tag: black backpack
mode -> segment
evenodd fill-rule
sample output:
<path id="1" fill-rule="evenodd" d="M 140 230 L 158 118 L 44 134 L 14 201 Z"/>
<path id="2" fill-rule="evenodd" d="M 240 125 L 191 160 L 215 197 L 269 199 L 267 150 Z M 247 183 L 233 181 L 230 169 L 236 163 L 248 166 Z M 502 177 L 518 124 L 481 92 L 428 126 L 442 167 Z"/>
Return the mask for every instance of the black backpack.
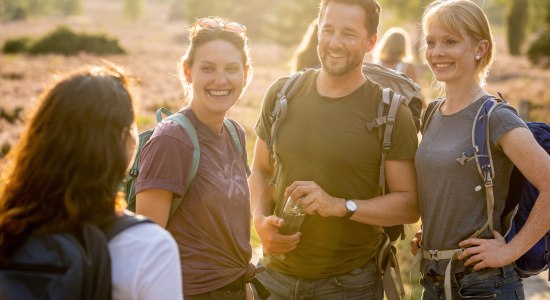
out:
<path id="1" fill-rule="evenodd" d="M 113 218 L 100 227 L 89 224 L 83 224 L 73 232 L 67 232 L 39 235 L 31 235 L 9 258 L 0 260 L 0 299 L 6 300 L 35 299 L 46 299 L 50 300 L 65 299 L 111 299 L 111 273 L 110 258 L 107 246 L 108 241 L 127 228 L 139 224 L 153 222 L 142 217 L 125 214 L 124 216 Z"/>

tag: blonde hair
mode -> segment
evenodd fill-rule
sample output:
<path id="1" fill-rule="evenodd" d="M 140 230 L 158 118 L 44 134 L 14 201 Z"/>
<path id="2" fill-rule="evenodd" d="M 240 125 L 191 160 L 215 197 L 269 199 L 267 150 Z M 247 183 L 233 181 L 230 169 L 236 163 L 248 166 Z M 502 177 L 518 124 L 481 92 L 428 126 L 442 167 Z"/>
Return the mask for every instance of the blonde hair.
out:
<path id="1" fill-rule="evenodd" d="M 425 34 L 429 25 L 436 23 L 448 32 L 459 35 L 465 34 L 475 41 L 487 40 L 489 45 L 486 52 L 476 63 L 476 68 L 480 84 L 484 84 L 493 61 L 495 49 L 493 38 L 488 20 L 481 8 L 474 3 L 468 0 L 436 0 L 426 7 L 422 20 L 422 29 Z"/>
<path id="2" fill-rule="evenodd" d="M 411 43 L 409 33 L 404 29 L 400 27 L 392 27 L 384 33 L 380 41 L 377 45 L 373 53 L 374 60 L 379 61 L 395 63 L 404 62 L 408 62 L 412 61 L 412 56 L 410 48 Z"/>

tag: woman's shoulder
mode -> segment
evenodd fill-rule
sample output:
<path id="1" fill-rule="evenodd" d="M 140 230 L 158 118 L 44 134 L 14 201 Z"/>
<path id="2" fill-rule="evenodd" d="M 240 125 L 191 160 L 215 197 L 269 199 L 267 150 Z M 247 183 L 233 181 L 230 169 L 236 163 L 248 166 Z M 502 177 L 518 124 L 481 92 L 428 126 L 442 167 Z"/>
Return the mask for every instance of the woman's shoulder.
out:
<path id="1" fill-rule="evenodd" d="M 192 147 L 192 143 L 191 138 L 187 130 L 180 125 L 176 122 L 171 120 L 164 120 L 156 125 L 152 134 L 150 140 L 162 143 L 167 142 L 171 144 L 174 140 L 182 144 L 187 145 Z M 193 120 L 183 112 L 177 112 L 177 114 L 182 113 L 190 120 L 194 127 Z"/>
<path id="2" fill-rule="evenodd" d="M 177 245 L 174 239 L 170 233 L 159 225 L 155 223 L 143 223 L 126 229 L 109 241 L 109 248 L 113 247 L 121 250 L 130 247 L 134 249 L 140 249 L 140 252 L 144 253 L 148 249 L 169 248 L 167 249 L 174 248 L 177 252 Z"/>

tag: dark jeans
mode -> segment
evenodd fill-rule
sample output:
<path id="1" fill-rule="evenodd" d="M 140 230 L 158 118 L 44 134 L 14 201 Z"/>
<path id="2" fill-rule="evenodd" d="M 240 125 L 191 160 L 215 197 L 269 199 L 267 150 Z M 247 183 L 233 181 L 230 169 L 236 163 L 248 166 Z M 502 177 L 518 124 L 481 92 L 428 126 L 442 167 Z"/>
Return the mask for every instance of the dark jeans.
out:
<path id="1" fill-rule="evenodd" d="M 232 291 L 223 291 L 217 290 L 202 294 L 194 295 L 185 295 L 184 299 L 187 300 L 242 300 L 246 300 L 246 292 L 244 288 L 243 289 Z"/>
<path id="2" fill-rule="evenodd" d="M 223 287 L 213 291 L 206 293 L 194 295 L 184 295 L 185 300 L 246 300 L 246 292 L 245 283 L 241 277 L 233 282 Z"/>
<path id="3" fill-rule="evenodd" d="M 269 269 L 256 275 L 256 276 L 271 293 L 270 300 L 354 300 L 365 299 L 372 300 L 383 299 L 383 289 L 381 277 L 374 259 L 363 267 L 356 269 L 349 273 L 337 275 L 319 279 L 307 279 L 279 273 Z"/>
<path id="4" fill-rule="evenodd" d="M 521 280 L 511 264 L 502 268 L 488 269 L 468 274 L 461 277 L 455 277 L 451 278 L 452 292 L 453 299 L 496 299 L 500 300 L 525 299 L 523 288 Z M 435 282 L 426 276 L 423 276 L 420 281 L 421 285 L 425 288 L 422 294 L 422 300 L 445 300 L 444 282 Z"/>

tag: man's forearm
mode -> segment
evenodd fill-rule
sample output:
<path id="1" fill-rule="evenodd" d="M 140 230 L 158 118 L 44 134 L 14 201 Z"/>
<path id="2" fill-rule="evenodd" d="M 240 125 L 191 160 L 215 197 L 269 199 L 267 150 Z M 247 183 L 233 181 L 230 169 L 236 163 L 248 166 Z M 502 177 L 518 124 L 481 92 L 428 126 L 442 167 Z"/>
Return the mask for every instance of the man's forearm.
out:
<path id="1" fill-rule="evenodd" d="M 395 192 L 366 200 L 356 200 L 358 207 L 357 211 L 353 215 L 351 219 L 356 221 L 374 225 L 385 226 L 390 226 L 400 224 L 416 223 L 420 217 L 416 191 L 413 192 Z"/>

